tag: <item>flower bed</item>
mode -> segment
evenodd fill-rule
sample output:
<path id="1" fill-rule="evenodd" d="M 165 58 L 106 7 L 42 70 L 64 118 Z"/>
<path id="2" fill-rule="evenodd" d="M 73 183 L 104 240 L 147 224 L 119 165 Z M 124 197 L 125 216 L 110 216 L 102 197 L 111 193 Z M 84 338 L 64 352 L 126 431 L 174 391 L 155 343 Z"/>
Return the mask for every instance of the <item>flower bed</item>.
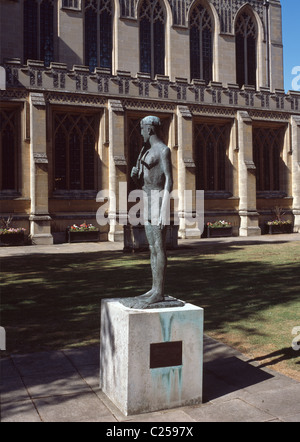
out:
<path id="1" fill-rule="evenodd" d="M 67 233 L 66 231 L 67 237 L 67 242 L 71 243 L 80 242 L 98 242 L 100 239 L 100 230 L 91 224 L 84 223 L 80 225 L 79 226 L 75 224 L 70 227 L 67 228 Z"/>
<path id="2" fill-rule="evenodd" d="M 0 229 L 0 244 L 6 246 L 17 246 L 24 245 L 25 241 L 25 233 L 26 229 L 22 228 L 7 228 L 9 229 L 3 228 L 5 229 Z"/>
<path id="3" fill-rule="evenodd" d="M 293 229 L 293 226 L 291 221 L 280 221 L 274 220 L 276 221 L 271 221 L 267 222 L 268 233 L 271 234 L 285 234 L 292 233 Z"/>
<path id="4" fill-rule="evenodd" d="M 206 225 L 206 236 L 207 238 L 214 237 L 228 237 L 232 236 L 232 227 L 231 223 L 223 220 L 219 220 L 212 223 L 213 222 L 208 222 Z"/>
<path id="5" fill-rule="evenodd" d="M 282 209 L 282 208 L 278 206 L 277 205 L 273 211 L 274 215 L 275 215 L 273 220 L 268 221 L 266 224 L 267 232 L 270 234 L 279 234 L 292 233 L 293 229 L 293 225 L 291 221 L 289 220 L 284 220 L 285 211 L 284 213 Z"/>

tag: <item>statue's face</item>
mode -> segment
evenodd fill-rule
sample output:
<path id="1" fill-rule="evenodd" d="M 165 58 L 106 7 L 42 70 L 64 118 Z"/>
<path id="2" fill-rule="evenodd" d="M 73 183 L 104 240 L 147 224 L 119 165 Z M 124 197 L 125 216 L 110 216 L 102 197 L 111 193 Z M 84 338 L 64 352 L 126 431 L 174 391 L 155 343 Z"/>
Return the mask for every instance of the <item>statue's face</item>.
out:
<path id="1" fill-rule="evenodd" d="M 142 124 L 141 127 L 141 134 L 143 138 L 145 143 L 149 141 L 150 135 L 150 126 L 148 125 Z"/>

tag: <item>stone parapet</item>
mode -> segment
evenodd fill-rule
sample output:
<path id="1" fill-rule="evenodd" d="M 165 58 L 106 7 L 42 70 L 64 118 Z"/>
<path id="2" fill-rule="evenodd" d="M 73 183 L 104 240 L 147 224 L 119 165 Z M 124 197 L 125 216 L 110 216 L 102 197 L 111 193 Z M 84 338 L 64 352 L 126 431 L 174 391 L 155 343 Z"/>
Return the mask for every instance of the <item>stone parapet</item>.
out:
<path id="1" fill-rule="evenodd" d="M 112 75 L 109 70 L 97 68 L 92 72 L 85 66 L 75 65 L 70 71 L 64 63 L 51 63 L 49 68 L 44 67 L 43 63 L 39 61 L 28 61 L 27 65 L 22 65 L 20 59 L 8 59 L 4 64 L 6 71 L 6 91 L 2 91 L 0 97 L 9 96 L 9 92 L 13 90 L 27 90 L 44 93 L 47 101 L 51 102 L 57 100 L 57 93 L 72 93 L 93 96 L 95 106 L 102 97 L 133 98 L 147 100 L 162 100 L 166 103 L 179 103 L 194 105 L 202 105 L 235 108 L 251 110 L 258 110 L 288 112 L 295 114 L 300 114 L 300 92 L 290 91 L 286 94 L 283 90 L 277 89 L 273 92 L 270 88 L 262 87 L 257 90 L 255 88 L 246 86 L 241 89 L 235 84 L 227 84 L 213 81 L 206 85 L 204 81 L 194 80 L 190 82 L 186 78 L 176 77 L 174 82 L 167 76 L 157 75 L 153 81 L 148 74 L 141 74 L 133 75 L 129 72 L 119 70 L 116 75 Z"/>

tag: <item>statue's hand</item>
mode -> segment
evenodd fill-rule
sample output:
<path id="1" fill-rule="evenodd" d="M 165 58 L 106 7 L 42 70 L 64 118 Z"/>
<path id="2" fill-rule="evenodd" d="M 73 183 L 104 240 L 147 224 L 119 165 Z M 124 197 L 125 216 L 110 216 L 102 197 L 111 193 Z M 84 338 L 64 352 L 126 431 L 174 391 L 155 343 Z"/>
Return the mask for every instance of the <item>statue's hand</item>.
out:
<path id="1" fill-rule="evenodd" d="M 166 222 L 163 215 L 160 215 L 158 223 L 158 227 L 159 226 L 161 230 L 166 226 Z"/>
<path id="2" fill-rule="evenodd" d="M 139 172 L 137 167 L 133 167 L 131 173 L 131 177 L 133 178 L 137 178 L 138 176 L 138 174 Z"/>

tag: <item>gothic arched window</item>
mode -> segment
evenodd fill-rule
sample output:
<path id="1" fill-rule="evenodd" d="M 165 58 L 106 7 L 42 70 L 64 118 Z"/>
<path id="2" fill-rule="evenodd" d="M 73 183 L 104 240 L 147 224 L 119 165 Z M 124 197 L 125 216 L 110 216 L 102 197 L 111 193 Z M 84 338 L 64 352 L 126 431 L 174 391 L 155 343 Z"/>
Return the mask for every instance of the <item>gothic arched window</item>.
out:
<path id="1" fill-rule="evenodd" d="M 111 0 L 85 0 L 85 64 L 89 67 L 91 71 L 97 66 L 111 69 L 112 65 L 112 18 L 113 20 L 112 4 Z"/>
<path id="2" fill-rule="evenodd" d="M 2 109 L 0 112 L 0 162 L 1 166 L 0 171 L 0 191 L 6 191 L 17 190 L 17 154 L 18 132 L 18 119 L 19 114 L 18 110 L 12 109 Z"/>
<path id="3" fill-rule="evenodd" d="M 141 72 L 149 73 L 153 79 L 157 73 L 164 75 L 165 71 L 165 16 L 163 7 L 158 0 L 144 0 L 141 5 L 139 14 L 140 30 L 140 68 Z"/>
<path id="4" fill-rule="evenodd" d="M 240 87 L 244 85 L 251 85 L 256 87 L 256 76 L 257 64 L 256 49 L 257 33 L 255 24 L 253 18 L 246 12 L 242 12 L 238 18 L 235 29 L 236 41 L 236 60 L 237 78 L 237 82 Z"/>
<path id="5" fill-rule="evenodd" d="M 212 20 L 210 15 L 206 9 L 200 4 L 198 4 L 192 10 L 190 18 L 190 59 L 191 79 L 201 79 L 206 81 L 206 83 L 212 80 L 213 48 L 212 47 Z"/>
<path id="6" fill-rule="evenodd" d="M 56 112 L 54 118 L 54 190 L 95 190 L 95 173 L 96 161 L 95 161 L 97 137 L 97 129 L 99 125 L 99 118 L 97 114 L 84 114 L 66 113 Z"/>
<path id="7" fill-rule="evenodd" d="M 196 143 L 197 173 L 197 189 L 208 191 L 226 191 L 226 156 L 229 140 L 229 132 L 228 125 L 201 124 L 195 127 L 196 131 L 195 136 Z"/>
<path id="8" fill-rule="evenodd" d="M 25 63 L 28 59 L 37 60 L 44 60 L 45 66 L 49 66 L 54 57 L 54 5 L 53 0 L 43 0 L 39 2 L 35 0 L 24 0 L 24 57 Z"/>
<path id="9" fill-rule="evenodd" d="M 283 146 L 284 134 L 282 129 L 270 128 L 256 128 L 253 132 L 253 149 L 254 161 L 256 168 L 256 179 L 257 191 L 280 191 L 280 184 L 281 170 L 280 166 L 281 158 L 281 153 Z"/>

